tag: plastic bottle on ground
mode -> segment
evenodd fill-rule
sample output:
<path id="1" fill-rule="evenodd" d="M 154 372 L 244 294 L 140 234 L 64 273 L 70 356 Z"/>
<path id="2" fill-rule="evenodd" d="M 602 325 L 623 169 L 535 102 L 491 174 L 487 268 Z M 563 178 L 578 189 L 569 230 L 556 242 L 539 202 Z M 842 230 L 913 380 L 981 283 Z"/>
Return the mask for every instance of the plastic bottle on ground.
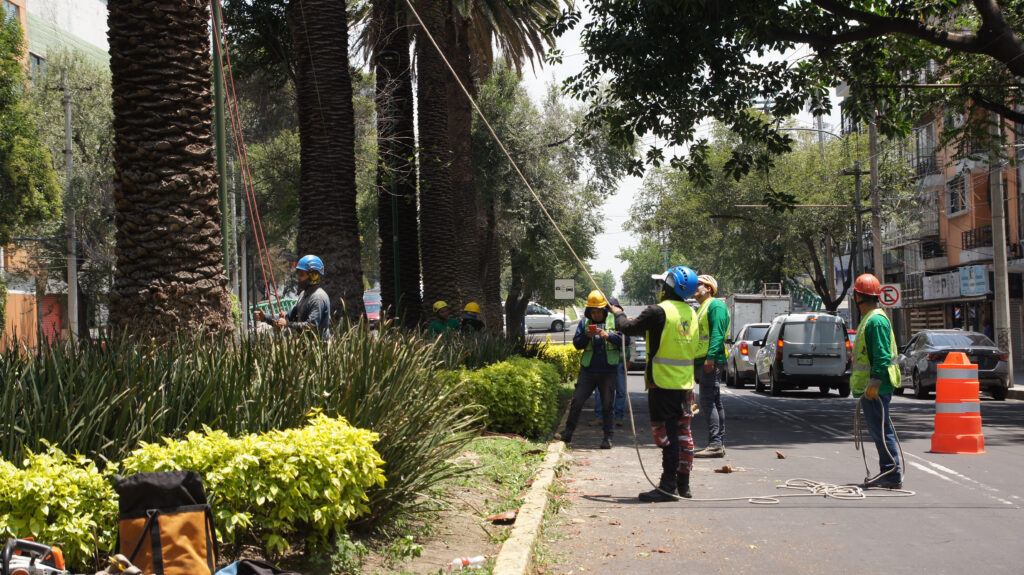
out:
<path id="1" fill-rule="evenodd" d="M 461 570 L 465 568 L 476 569 L 482 568 L 487 559 L 483 556 L 476 556 L 474 557 L 459 557 L 454 559 L 447 564 L 449 571 Z"/>

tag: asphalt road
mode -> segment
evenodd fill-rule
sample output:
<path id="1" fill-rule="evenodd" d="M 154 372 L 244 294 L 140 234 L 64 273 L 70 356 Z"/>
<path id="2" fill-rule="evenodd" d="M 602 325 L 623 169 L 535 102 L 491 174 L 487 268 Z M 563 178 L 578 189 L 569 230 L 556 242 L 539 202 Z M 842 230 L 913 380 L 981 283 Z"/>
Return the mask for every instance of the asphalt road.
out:
<path id="1" fill-rule="evenodd" d="M 794 477 L 834 484 L 857 484 L 865 478 L 864 462 L 852 442 L 854 398 L 820 397 L 816 391 L 789 392 L 778 398 L 748 390 L 724 389 L 727 455 L 722 459 L 697 459 L 693 477 L 694 500 L 660 504 L 639 504 L 636 493 L 650 489 L 640 468 L 628 426 L 618 430 L 612 451 L 595 450 L 600 440 L 598 428 L 582 425 L 573 445 L 574 464 L 565 476 L 572 504 L 557 529 L 566 537 L 547 543 L 551 550 L 547 573 L 752 573 L 1024 573 L 1024 548 L 1016 540 L 1024 531 L 1024 481 L 1024 401 L 982 399 L 986 455 L 953 455 L 929 453 L 935 403 L 898 397 L 893 400 L 894 423 L 902 440 L 906 463 L 905 488 L 916 493 L 912 496 L 842 500 L 813 496 L 782 499 L 778 505 L 757 505 L 744 501 L 698 501 L 702 498 L 725 498 L 798 493 L 778 487 Z M 630 388 L 644 463 L 655 481 L 661 460 L 651 441 L 640 374 L 630 374 Z M 693 426 L 698 449 L 706 442 L 706 420 L 699 415 Z M 712 472 L 726 463 L 740 470 L 730 475 Z M 869 443 L 868 464 L 876 471 L 877 456 Z M 869 495 L 885 495 L 889 492 L 871 490 Z"/>

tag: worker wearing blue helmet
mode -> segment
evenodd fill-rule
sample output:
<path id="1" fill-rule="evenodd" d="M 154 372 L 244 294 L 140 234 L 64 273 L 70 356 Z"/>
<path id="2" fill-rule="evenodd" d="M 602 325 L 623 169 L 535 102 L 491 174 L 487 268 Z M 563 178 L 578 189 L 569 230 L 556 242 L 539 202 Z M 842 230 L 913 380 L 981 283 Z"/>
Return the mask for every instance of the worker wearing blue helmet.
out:
<path id="1" fill-rule="evenodd" d="M 306 255 L 299 260 L 295 268 L 296 280 L 300 292 L 298 301 L 288 313 L 281 312 L 281 317 L 276 320 L 277 327 L 298 332 L 313 330 L 321 337 L 325 337 L 328 333 L 330 322 L 330 302 L 327 294 L 320 285 L 324 272 L 324 265 L 321 259 L 314 255 Z"/>
<path id="2" fill-rule="evenodd" d="M 645 375 L 651 424 L 654 441 L 662 450 L 662 472 L 657 489 L 639 494 L 639 500 L 647 502 L 660 502 L 676 500 L 676 495 L 691 498 L 690 475 L 693 465 L 693 440 L 691 431 L 694 378 L 694 363 L 699 341 L 699 326 L 694 310 L 684 301 L 696 292 L 698 285 L 698 276 L 691 268 L 678 266 L 652 278 L 658 281 L 658 303 L 647 307 L 634 319 L 627 318 L 621 307 L 613 306 L 616 328 L 626 335 L 646 337 L 649 360 L 645 369 Z"/>

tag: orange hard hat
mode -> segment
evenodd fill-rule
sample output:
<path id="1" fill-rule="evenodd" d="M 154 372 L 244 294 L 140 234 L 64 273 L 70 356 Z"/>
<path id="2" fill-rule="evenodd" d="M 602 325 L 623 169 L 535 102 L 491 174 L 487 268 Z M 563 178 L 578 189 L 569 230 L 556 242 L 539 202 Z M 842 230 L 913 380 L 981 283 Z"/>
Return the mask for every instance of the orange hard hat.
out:
<path id="1" fill-rule="evenodd" d="M 869 273 L 865 273 L 857 277 L 854 284 L 854 291 L 867 295 L 876 297 L 880 295 L 881 291 L 881 287 L 880 282 L 877 277 Z"/>

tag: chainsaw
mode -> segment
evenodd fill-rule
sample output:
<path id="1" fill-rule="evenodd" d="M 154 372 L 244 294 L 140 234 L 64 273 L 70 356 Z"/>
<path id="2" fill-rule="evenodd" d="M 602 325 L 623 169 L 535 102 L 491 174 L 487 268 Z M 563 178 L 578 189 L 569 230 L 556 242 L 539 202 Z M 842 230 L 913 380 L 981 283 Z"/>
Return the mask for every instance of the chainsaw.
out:
<path id="1" fill-rule="evenodd" d="M 21 539 L 9 539 L 4 547 L 2 554 L 2 564 L 0 564 L 0 575 L 67 575 L 62 553 L 59 547 L 47 545 L 33 541 Z"/>

